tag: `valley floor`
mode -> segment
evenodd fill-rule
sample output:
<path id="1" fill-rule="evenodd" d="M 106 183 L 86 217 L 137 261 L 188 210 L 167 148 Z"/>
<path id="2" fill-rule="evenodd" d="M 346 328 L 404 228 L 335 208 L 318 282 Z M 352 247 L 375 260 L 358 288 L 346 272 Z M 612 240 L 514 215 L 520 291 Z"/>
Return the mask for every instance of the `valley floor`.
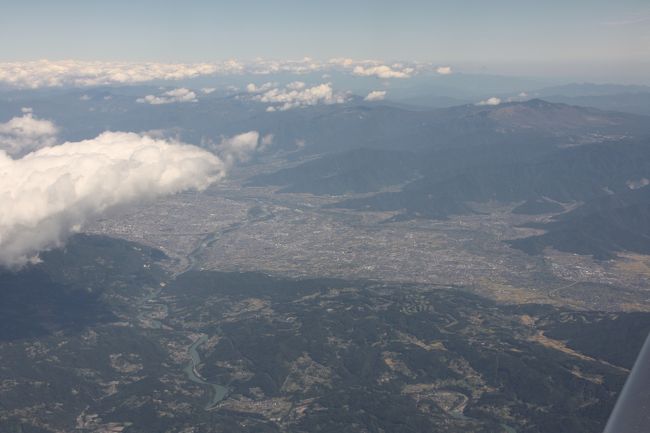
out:
<path id="1" fill-rule="evenodd" d="M 403 283 L 455 285 L 464 287 L 476 293 L 507 303 L 545 303 L 582 309 L 612 311 L 650 311 L 650 256 L 622 254 L 615 260 L 599 261 L 589 257 L 546 249 L 543 255 L 532 256 L 510 247 L 504 241 L 536 234 L 542 231 L 521 227 L 524 223 L 545 221 L 550 217 L 517 215 L 510 212 L 515 205 L 489 204 L 473 205 L 478 212 L 472 215 L 454 216 L 446 220 L 417 219 L 408 221 L 388 222 L 395 212 L 356 211 L 322 207 L 340 201 L 341 197 L 277 193 L 272 188 L 242 187 L 242 178 L 235 179 L 200 193 L 186 193 L 135 208 L 128 212 L 98 221 L 89 228 L 88 232 L 132 240 L 161 249 L 174 260 L 168 266 L 175 273 L 188 269 L 190 260 L 194 269 L 233 271 L 262 271 L 276 276 L 361 278 Z"/>

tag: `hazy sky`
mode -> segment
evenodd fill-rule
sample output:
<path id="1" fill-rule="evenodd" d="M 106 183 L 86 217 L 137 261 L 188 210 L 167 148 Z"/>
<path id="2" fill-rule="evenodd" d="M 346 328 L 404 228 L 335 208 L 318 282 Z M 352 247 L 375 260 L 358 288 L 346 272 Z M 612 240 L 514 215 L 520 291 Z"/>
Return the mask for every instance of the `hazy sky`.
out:
<path id="1" fill-rule="evenodd" d="M 0 31 L 0 60 L 63 59 L 111 60 L 206 61 L 233 58 L 251 59 L 258 56 L 283 59 L 310 56 L 321 59 L 339 56 L 393 60 L 420 60 L 452 65 L 469 70 L 535 75 L 585 75 L 630 79 L 647 77 L 650 73 L 650 0 L 483 0 L 427 1 L 345 0 L 312 1 L 308 0 L 144 1 L 1 0 Z"/>

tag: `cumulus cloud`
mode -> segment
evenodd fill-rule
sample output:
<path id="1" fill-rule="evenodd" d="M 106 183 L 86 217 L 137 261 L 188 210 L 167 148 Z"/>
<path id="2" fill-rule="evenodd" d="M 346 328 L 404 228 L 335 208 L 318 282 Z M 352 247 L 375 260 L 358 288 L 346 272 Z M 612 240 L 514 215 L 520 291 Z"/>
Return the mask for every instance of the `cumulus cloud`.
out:
<path id="1" fill-rule="evenodd" d="M 436 72 L 439 74 L 444 75 L 448 75 L 453 73 L 452 68 L 449 66 L 440 66 L 436 68 Z"/>
<path id="2" fill-rule="evenodd" d="M 138 98 L 135 102 L 142 103 L 146 103 L 154 105 L 168 104 L 172 103 L 193 102 L 197 101 L 195 93 L 187 88 L 178 88 L 168 91 L 167 91 L 158 96 L 152 95 L 147 95 L 142 98 Z"/>
<path id="3" fill-rule="evenodd" d="M 358 65 L 352 71 L 353 74 L 359 76 L 375 76 L 382 79 L 397 78 L 409 78 L 415 69 L 411 67 L 405 67 L 402 65 L 394 65 L 393 67 L 385 65 L 366 66 Z"/>
<path id="4" fill-rule="evenodd" d="M 259 86 L 253 83 L 249 83 L 246 87 L 246 91 L 249 93 L 260 93 L 268 90 L 278 85 L 275 83 L 267 82 L 260 85 Z"/>
<path id="5" fill-rule="evenodd" d="M 487 99 L 480 101 L 474 105 L 483 106 L 494 106 L 498 105 L 502 102 L 500 98 L 496 97 L 491 97 Z"/>
<path id="6" fill-rule="evenodd" d="M 387 91 L 372 91 L 363 99 L 366 101 L 380 101 L 384 99 L 386 95 Z"/>
<path id="7" fill-rule="evenodd" d="M 333 58 L 329 60 L 329 64 L 338 66 L 343 67 L 352 67 L 358 63 L 353 59 L 349 58 Z"/>
<path id="8" fill-rule="evenodd" d="M 299 81 L 295 81 L 290 83 L 289 83 L 286 87 L 291 90 L 300 90 L 306 87 L 306 84 L 303 82 Z"/>
<path id="9" fill-rule="evenodd" d="M 328 104 L 343 103 L 346 99 L 346 95 L 341 93 L 335 93 L 332 88 L 330 83 L 326 83 L 307 88 L 304 82 L 293 82 L 283 88 L 275 87 L 253 96 L 252 99 L 263 103 L 274 104 L 267 107 L 267 111 L 273 111 L 277 110 L 284 111 L 295 108 L 323 104 Z"/>
<path id="10" fill-rule="evenodd" d="M 260 134 L 256 131 L 250 131 L 245 133 L 239 134 L 232 137 L 222 139 L 218 146 L 219 151 L 220 153 L 228 164 L 234 163 L 236 161 L 247 161 L 260 144 Z"/>
<path id="11" fill-rule="evenodd" d="M 255 153 L 262 150 L 273 142 L 274 134 L 267 134 L 263 136 L 257 131 L 250 131 L 243 133 L 228 137 L 222 136 L 218 143 L 208 138 L 202 139 L 202 146 L 209 149 L 219 156 L 227 168 L 238 162 L 244 162 L 250 160 Z"/>
<path id="12" fill-rule="evenodd" d="M 39 119 L 34 117 L 31 108 L 23 108 L 21 117 L 14 117 L 5 123 L 0 123 L 0 151 L 3 151 L 10 155 L 14 156 L 23 155 L 39 148 L 53 145 L 56 141 L 56 136 L 58 129 L 54 123 L 48 120 Z"/>
<path id="13" fill-rule="evenodd" d="M 61 245 L 70 234 L 80 230 L 87 220 L 117 206 L 178 192 L 187 189 L 202 189 L 225 176 L 227 164 L 215 155 L 198 147 L 133 133 L 106 132 L 93 139 L 42 148 L 17 159 L 12 158 L 5 151 L 0 151 L 0 196 L 5 206 L 0 207 L 0 264 L 9 267 L 21 266 L 34 258 L 40 251 Z"/>

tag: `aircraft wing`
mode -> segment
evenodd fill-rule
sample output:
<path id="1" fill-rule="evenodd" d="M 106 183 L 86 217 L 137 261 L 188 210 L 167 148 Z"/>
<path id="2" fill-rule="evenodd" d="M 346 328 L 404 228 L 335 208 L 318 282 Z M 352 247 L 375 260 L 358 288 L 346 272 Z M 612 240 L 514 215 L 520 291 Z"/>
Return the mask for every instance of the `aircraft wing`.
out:
<path id="1" fill-rule="evenodd" d="M 605 428 L 604 433 L 646 433 L 650 432 L 650 335 L 646 340 L 641 350 L 630 374 L 619 397 Z"/>

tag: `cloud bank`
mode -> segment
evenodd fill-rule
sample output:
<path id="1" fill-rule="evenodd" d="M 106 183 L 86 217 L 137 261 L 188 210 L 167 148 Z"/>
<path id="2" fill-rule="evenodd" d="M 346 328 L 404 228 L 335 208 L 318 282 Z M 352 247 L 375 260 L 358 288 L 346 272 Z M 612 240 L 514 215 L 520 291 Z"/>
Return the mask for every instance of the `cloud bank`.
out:
<path id="1" fill-rule="evenodd" d="M 236 71 L 240 70 L 241 64 L 227 62 L 222 64 L 202 63 L 192 64 L 144 62 L 146 63 L 85 61 L 70 60 L 60 61 L 39 60 L 37 61 L 0 63 L 0 81 L 13 86 L 25 88 L 56 87 L 67 85 L 80 87 L 117 84 L 129 84 L 140 83 L 155 80 L 175 80 L 215 74 L 219 72 Z"/>
<path id="2" fill-rule="evenodd" d="M 177 88 L 163 93 L 159 96 L 151 95 L 147 95 L 142 98 L 138 98 L 135 102 L 142 103 L 147 103 L 153 105 L 157 105 L 173 103 L 192 102 L 197 102 L 196 93 L 186 88 Z"/>
<path id="3" fill-rule="evenodd" d="M 266 75 L 279 73 L 301 75 L 318 72 L 328 76 L 330 72 L 336 71 L 357 76 L 376 77 L 381 79 L 408 78 L 421 73 L 435 73 L 445 75 L 452 73 L 451 67 L 418 62 L 388 63 L 378 60 L 356 60 L 348 58 L 334 58 L 327 61 L 321 61 L 306 57 L 298 60 L 267 60 L 259 58 L 251 61 L 230 60 L 219 62 L 210 62 L 186 64 L 181 63 L 132 62 L 81 61 L 73 60 L 54 61 L 46 60 L 19 62 L 0 62 L 0 83 L 14 87 L 31 88 L 70 86 L 81 87 L 122 84 L 135 84 L 158 80 L 179 80 L 203 76 L 243 74 Z"/>
<path id="4" fill-rule="evenodd" d="M 195 146 L 133 133 L 106 132 L 93 139 L 45 147 L 16 159 L 0 150 L 0 200 L 7 205 L 0 207 L 0 265 L 7 267 L 19 267 L 35 259 L 40 251 L 62 245 L 70 234 L 80 231 L 86 221 L 112 208 L 190 189 L 204 189 L 210 184 L 224 177 L 228 164 L 214 154 Z"/>
<path id="5" fill-rule="evenodd" d="M 265 75 L 275 73 L 286 73 L 300 75 L 323 70 L 326 65 L 321 62 L 308 57 L 297 60 L 267 60 L 259 58 L 245 64 L 243 70 L 249 73 L 260 75 Z"/>

